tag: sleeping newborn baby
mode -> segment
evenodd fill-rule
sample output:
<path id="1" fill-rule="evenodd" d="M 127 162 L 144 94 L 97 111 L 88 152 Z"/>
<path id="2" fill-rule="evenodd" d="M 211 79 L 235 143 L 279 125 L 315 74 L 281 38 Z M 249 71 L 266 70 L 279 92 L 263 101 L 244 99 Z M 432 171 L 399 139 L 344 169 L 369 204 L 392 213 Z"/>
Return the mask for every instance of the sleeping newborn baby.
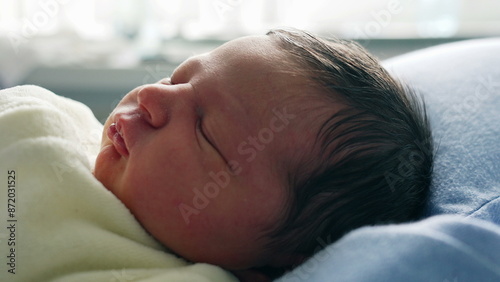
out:
<path id="1" fill-rule="evenodd" d="M 306 32 L 294 30 L 274 30 L 263 36 L 244 37 L 227 43 L 209 53 L 189 58 L 176 69 L 170 77 L 153 84 L 139 86 L 126 95 L 110 115 L 103 128 L 85 114 L 80 114 L 73 102 L 46 93 L 36 99 L 49 99 L 65 113 L 54 121 L 39 121 L 34 113 L 30 121 L 56 128 L 35 136 L 45 147 L 36 154 L 47 154 L 55 143 L 63 147 L 61 159 L 54 162 L 48 156 L 36 157 L 43 162 L 51 162 L 64 177 L 53 180 L 54 166 L 41 172 L 36 164 L 19 171 L 19 193 L 30 193 L 29 200 L 19 203 L 19 225 L 25 224 L 26 230 L 18 229 L 16 257 L 24 256 L 23 262 L 9 278 L 59 279 L 73 281 L 112 279 L 159 281 L 222 281 L 236 279 L 228 270 L 244 280 L 257 279 L 256 272 L 243 271 L 262 267 L 287 268 L 294 266 L 351 230 L 361 226 L 411 220 L 417 218 L 427 195 L 432 163 L 432 142 L 424 106 L 409 89 L 388 75 L 376 60 L 355 43 L 341 40 L 324 40 Z M 101 147 L 85 133 L 102 129 Z M 41 263 L 39 259 L 45 253 L 54 253 L 52 261 Z M 24 179 L 31 175 L 43 175 L 44 181 Z M 15 92 L 28 97 L 32 87 Z M 0 116 L 0 127 L 7 112 L 6 106 Z M 49 191 L 37 189 L 46 181 Z M 63 132 L 61 124 L 67 124 L 69 129 Z M 16 156 L 20 163 L 28 157 Z M 69 140 L 80 145 L 73 148 Z"/>
<path id="2" fill-rule="evenodd" d="M 313 132 L 302 131 L 304 136 L 296 136 L 303 125 L 294 120 L 298 115 L 296 106 L 313 106 L 302 92 L 308 87 L 301 87 L 301 91 L 294 91 L 302 82 L 282 70 L 283 66 L 279 64 L 284 58 L 273 39 L 266 35 L 235 40 L 207 54 L 190 58 L 176 69 L 170 78 L 155 84 L 141 86 L 126 95 L 109 117 L 104 127 L 101 149 L 96 161 L 95 176 L 122 201 L 151 235 L 178 254 L 190 260 L 208 262 L 234 269 L 238 269 L 256 265 L 271 259 L 271 253 L 264 252 L 267 232 L 275 227 L 280 218 L 287 199 L 287 167 L 296 148 L 310 149 Z M 291 91 L 277 91 L 289 87 Z"/>

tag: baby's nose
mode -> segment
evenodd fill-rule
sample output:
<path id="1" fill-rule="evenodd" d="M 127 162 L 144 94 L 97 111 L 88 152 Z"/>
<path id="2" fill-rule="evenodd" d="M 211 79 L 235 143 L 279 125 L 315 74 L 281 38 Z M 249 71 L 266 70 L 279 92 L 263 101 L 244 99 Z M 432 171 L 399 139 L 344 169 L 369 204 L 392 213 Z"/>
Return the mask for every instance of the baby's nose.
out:
<path id="1" fill-rule="evenodd" d="M 191 88 L 182 85 L 149 84 L 151 85 L 145 85 L 137 94 L 137 101 L 142 111 L 144 111 L 144 117 L 153 127 L 158 128 L 165 126 L 168 122 L 174 111 L 177 111 L 185 103 L 182 101 L 187 99 L 189 95 L 185 95 Z"/>
<path id="2" fill-rule="evenodd" d="M 144 114 L 145 119 L 154 127 L 157 128 L 161 127 L 167 124 L 169 115 L 168 104 L 172 102 L 168 100 L 168 95 L 163 87 L 156 85 L 150 84 L 152 85 L 146 85 L 141 88 L 137 94 L 137 100 L 140 107 Z"/>

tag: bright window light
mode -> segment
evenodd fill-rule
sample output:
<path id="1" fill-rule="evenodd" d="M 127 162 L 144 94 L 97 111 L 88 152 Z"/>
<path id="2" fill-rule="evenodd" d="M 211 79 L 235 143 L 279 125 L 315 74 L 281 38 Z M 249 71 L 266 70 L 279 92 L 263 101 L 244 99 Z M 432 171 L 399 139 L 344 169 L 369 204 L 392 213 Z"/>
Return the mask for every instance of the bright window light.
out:
<path id="1" fill-rule="evenodd" d="M 359 37 L 380 38 L 453 37 L 488 36 L 500 34 L 500 2 L 496 0 L 363 0 L 354 1 L 324 0 L 134 0 L 88 0 L 84 1 L 66 0 L 0 0 L 0 34 L 4 35 L 9 32 L 23 32 L 27 35 L 37 35 L 42 36 L 71 31 L 85 38 L 94 38 L 114 36 L 122 36 L 134 38 L 141 32 L 151 32 L 154 28 L 157 36 L 163 39 L 178 37 L 190 39 L 223 39 L 246 34 L 260 32 L 278 26 L 291 26 L 318 32 L 354 38 Z"/>

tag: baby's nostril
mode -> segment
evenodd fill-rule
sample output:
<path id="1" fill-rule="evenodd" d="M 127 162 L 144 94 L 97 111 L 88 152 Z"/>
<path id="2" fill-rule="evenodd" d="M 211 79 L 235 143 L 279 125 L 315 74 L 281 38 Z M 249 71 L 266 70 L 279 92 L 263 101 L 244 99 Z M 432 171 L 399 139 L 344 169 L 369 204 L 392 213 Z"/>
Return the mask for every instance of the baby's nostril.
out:
<path id="1" fill-rule="evenodd" d="M 147 121 L 148 123 L 153 124 L 153 117 L 148 109 L 141 104 L 140 106 L 139 104 L 139 112 L 138 114 L 140 118 Z"/>

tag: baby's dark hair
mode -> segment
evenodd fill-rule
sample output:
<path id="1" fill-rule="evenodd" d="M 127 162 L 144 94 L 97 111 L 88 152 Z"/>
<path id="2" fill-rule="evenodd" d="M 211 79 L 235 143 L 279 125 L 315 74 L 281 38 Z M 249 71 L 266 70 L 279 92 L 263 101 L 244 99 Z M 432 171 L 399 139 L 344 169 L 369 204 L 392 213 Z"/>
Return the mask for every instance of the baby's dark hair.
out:
<path id="1" fill-rule="evenodd" d="M 389 75 L 379 62 L 357 43 L 339 39 L 323 39 L 301 30 L 271 30 L 268 35 L 277 39 L 286 54 L 291 55 L 293 61 L 313 84 L 318 85 L 327 104 L 332 105 L 341 101 L 345 107 L 324 118 L 311 152 L 307 153 L 289 173 L 290 196 L 281 221 L 269 234 L 271 239 L 268 245 L 271 251 L 309 256 L 313 254 L 326 244 L 335 241 L 349 231 L 362 226 L 409 221 L 417 219 L 421 213 L 428 194 L 433 162 L 433 143 L 424 103 L 411 89 Z"/>

